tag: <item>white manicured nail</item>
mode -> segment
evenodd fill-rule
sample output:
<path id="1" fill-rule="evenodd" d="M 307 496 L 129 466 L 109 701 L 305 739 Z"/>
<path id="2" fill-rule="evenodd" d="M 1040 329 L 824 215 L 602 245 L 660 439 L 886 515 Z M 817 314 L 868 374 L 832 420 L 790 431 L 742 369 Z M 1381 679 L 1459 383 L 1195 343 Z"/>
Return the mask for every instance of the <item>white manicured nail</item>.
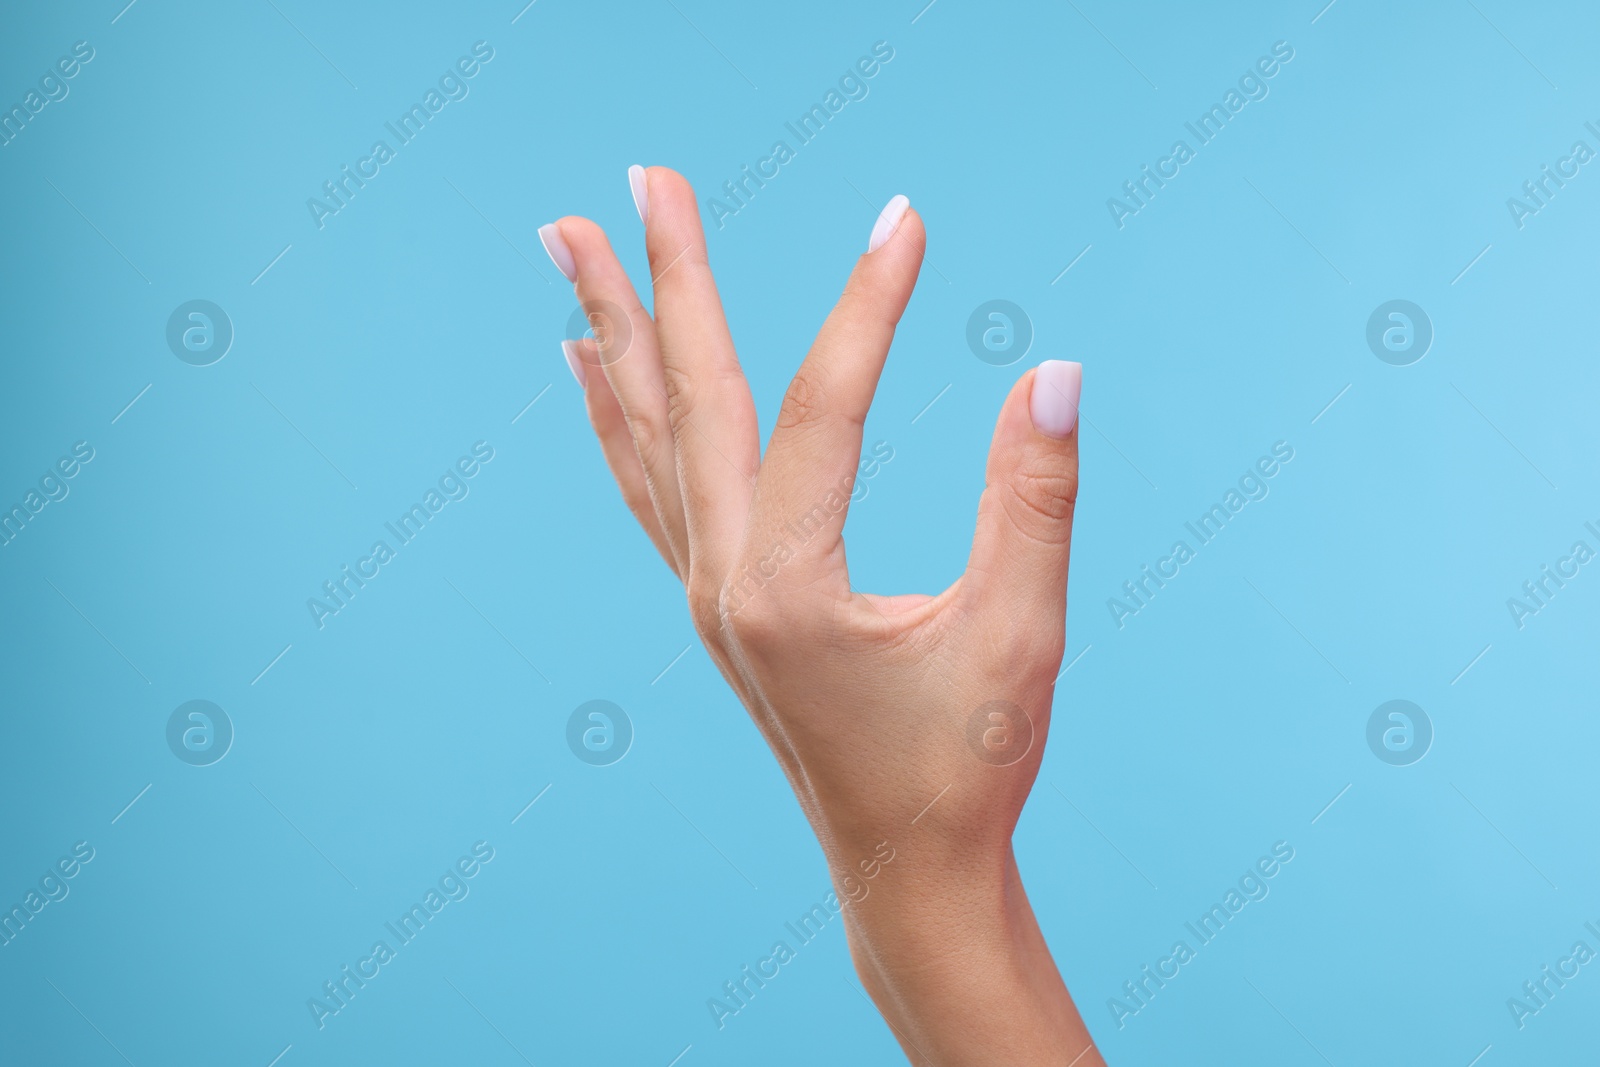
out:
<path id="1" fill-rule="evenodd" d="M 645 169 L 639 165 L 631 165 L 628 170 L 629 183 L 635 205 L 642 223 L 648 223 L 648 200 Z"/>
<path id="2" fill-rule="evenodd" d="M 561 343 L 562 351 L 571 372 L 581 389 L 586 385 L 586 371 L 584 363 L 578 353 L 578 343 L 571 340 L 563 340 Z"/>
<path id="3" fill-rule="evenodd" d="M 875 251 L 880 247 L 892 236 L 909 206 L 909 199 L 903 195 L 895 195 L 882 210 L 876 221 L 870 237 L 868 253 Z"/>
<path id="4" fill-rule="evenodd" d="M 548 224 L 539 228 L 538 235 L 545 250 L 553 262 L 569 282 L 576 281 L 576 268 L 574 258 L 557 224 Z"/>
<path id="5" fill-rule="evenodd" d="M 1040 363 L 1035 373 L 1030 399 L 1030 414 L 1036 430 L 1050 437 L 1063 438 L 1069 437 L 1077 426 L 1082 379 L 1081 363 L 1055 360 Z"/>

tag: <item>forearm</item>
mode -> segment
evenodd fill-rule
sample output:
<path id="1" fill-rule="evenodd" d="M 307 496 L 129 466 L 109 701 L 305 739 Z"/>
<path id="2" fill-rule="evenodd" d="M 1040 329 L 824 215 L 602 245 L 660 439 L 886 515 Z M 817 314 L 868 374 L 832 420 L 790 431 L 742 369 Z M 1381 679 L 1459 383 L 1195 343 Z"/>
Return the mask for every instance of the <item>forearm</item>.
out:
<path id="1" fill-rule="evenodd" d="M 944 1067 L 993 1064 L 1104 1067 L 1059 974 L 1029 904 L 1008 845 L 1001 854 L 980 862 L 963 861 L 959 870 L 918 864 L 919 856 L 907 852 L 879 878 L 865 898 L 845 908 L 851 950 L 859 976 L 914 1065 Z"/>

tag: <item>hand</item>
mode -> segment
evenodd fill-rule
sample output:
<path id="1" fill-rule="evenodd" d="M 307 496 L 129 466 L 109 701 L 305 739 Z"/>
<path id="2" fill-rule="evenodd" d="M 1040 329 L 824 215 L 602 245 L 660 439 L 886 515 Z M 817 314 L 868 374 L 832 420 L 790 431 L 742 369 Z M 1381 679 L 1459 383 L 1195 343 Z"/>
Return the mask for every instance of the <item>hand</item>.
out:
<path id="1" fill-rule="evenodd" d="M 691 186 L 671 169 L 631 172 L 654 280 L 654 319 L 646 312 L 598 225 L 569 216 L 539 232 L 586 308 L 617 308 L 624 317 L 592 339 L 564 345 L 609 466 L 631 511 L 685 587 L 694 627 L 782 765 L 844 893 L 848 935 L 858 973 L 914 1063 L 1100 1064 L 1032 917 L 1011 852 L 1011 836 L 1042 759 L 1064 639 L 1066 582 L 1078 478 L 1077 411 L 1081 370 L 1077 364 L 1051 361 L 1021 376 L 999 413 L 967 571 L 938 596 L 856 593 L 849 581 L 842 530 L 860 459 L 863 425 L 895 331 L 915 284 L 926 243 L 923 222 L 901 196 L 891 202 L 785 397 L 763 460 L 755 409 L 726 326 Z M 858 900 L 852 889 L 869 869 L 875 878 Z"/>

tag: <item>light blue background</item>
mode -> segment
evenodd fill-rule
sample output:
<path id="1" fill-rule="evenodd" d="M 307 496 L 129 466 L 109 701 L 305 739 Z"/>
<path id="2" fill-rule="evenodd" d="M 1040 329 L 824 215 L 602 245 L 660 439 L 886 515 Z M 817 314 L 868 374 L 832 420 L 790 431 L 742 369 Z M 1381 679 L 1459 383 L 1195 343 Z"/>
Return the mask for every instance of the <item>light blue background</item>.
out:
<path id="1" fill-rule="evenodd" d="M 1545 1064 L 1577 1061 L 1599 1038 L 1600 968 L 1588 967 L 1519 1032 L 1505 1003 L 1600 921 L 1594 704 L 1599 575 L 1587 568 L 1519 632 L 1505 603 L 1597 520 L 1594 247 L 1600 180 L 1589 166 L 1519 231 L 1505 203 L 1600 119 L 1593 8 L 1486 0 L 1416 4 L 982 4 L 953 0 L 764 7 L 707 0 L 348 5 L 111 0 L 0 16 L 0 100 L 9 108 L 79 39 L 96 56 L 0 155 L 3 344 L 0 498 L 9 509 L 79 439 L 97 455 L 0 555 L 4 610 L 0 902 L 8 907 L 80 839 L 97 855 L 0 956 L 0 1060 L 34 1064 L 617 1063 L 892 1063 L 900 1053 L 857 985 L 837 920 L 720 1032 L 705 1004 L 829 889 L 824 862 L 774 762 L 694 638 L 677 588 L 618 500 L 557 347 L 573 298 L 540 251 L 536 227 L 570 212 L 601 221 L 641 283 L 648 272 L 624 173 L 630 163 L 674 165 L 712 196 L 882 39 L 895 59 L 709 244 L 764 425 L 889 196 L 906 192 L 928 222 L 930 251 L 867 428 L 896 452 L 849 518 L 852 576 L 861 589 L 936 591 L 963 565 L 993 417 L 1016 374 L 1042 357 L 1085 363 L 1083 482 L 1073 563 L 1068 656 L 1052 744 L 1017 837 L 1021 866 L 1058 962 L 1110 1064 Z M 1281 839 L 1297 856 L 1201 956 L 1120 1031 L 1105 1003 Z M 1105 604 L 1280 439 L 1296 458 L 1150 605 L 1119 631 Z M 320 231 L 304 205 L 480 39 L 496 51 L 469 88 Z M 496 458 L 321 631 L 304 604 L 480 439 Z M 1105 203 L 1281 39 L 1296 56 L 1146 209 L 1117 229 Z M 305 1004 L 480 839 L 496 858 L 320 1032 Z M 197 697 L 225 707 L 238 733 L 226 759 L 202 769 L 174 759 L 163 734 L 171 710 Z M 621 763 L 591 768 L 565 747 L 567 714 L 594 697 L 624 706 L 638 734 Z M 967 315 L 994 297 L 1025 307 L 1037 335 L 1026 361 L 997 369 L 966 349 Z M 1437 334 L 1422 362 L 1393 368 L 1365 346 L 1368 313 L 1394 297 L 1425 307 Z M 1437 736 L 1422 762 L 1396 769 L 1366 748 L 1367 716 L 1392 697 L 1425 707 Z M 167 315 L 195 297 L 226 308 L 237 336 L 221 363 L 193 368 L 166 348 Z"/>

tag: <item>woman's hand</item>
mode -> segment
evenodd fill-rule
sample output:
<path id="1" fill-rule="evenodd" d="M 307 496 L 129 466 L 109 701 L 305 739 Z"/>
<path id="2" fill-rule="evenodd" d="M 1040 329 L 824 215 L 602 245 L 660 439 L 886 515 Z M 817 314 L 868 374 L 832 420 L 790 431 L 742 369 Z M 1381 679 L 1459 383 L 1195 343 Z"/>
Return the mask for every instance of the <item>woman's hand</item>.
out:
<path id="1" fill-rule="evenodd" d="M 849 582 L 842 531 L 861 456 L 862 428 L 897 325 L 917 280 L 926 238 L 921 218 L 898 196 L 885 209 L 838 302 L 792 381 L 763 460 L 754 405 L 725 323 L 692 188 L 671 169 L 633 170 L 629 174 L 646 232 L 656 314 L 647 314 L 598 225 L 570 216 L 539 231 L 547 249 L 596 320 L 598 338 L 563 345 L 607 460 L 630 509 L 685 587 L 694 628 L 780 761 L 825 852 L 842 902 L 857 971 L 915 1064 L 1100 1064 L 1029 910 L 1011 851 L 1011 835 L 1042 760 L 1063 644 L 1069 548 L 1078 481 L 1077 418 L 1080 365 L 1052 360 L 1022 375 L 999 413 L 967 571 L 937 596 L 856 593 Z"/>

